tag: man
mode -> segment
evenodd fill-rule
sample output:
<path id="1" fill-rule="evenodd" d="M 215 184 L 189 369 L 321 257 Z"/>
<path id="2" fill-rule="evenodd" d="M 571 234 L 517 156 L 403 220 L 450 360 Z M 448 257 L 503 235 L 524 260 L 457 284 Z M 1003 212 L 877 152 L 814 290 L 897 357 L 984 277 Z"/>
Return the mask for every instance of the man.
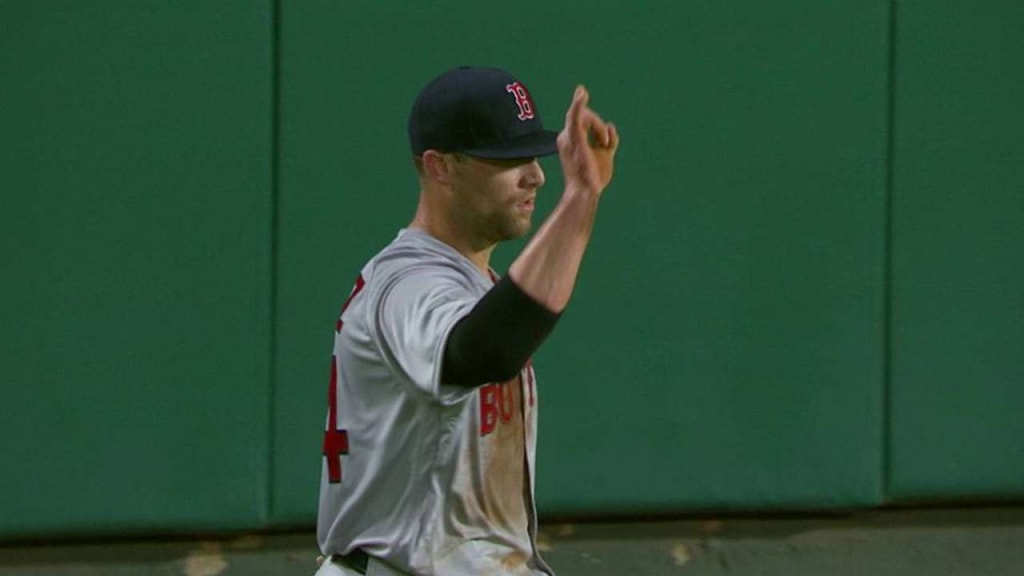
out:
<path id="1" fill-rule="evenodd" d="M 317 575 L 391 574 L 436 575 L 540 575 L 553 573 L 537 553 L 534 484 L 537 405 L 536 379 L 529 359 L 553 327 L 570 298 L 601 195 L 611 179 L 618 132 L 588 107 L 588 91 L 577 86 L 561 133 L 546 131 L 526 86 L 501 69 L 459 67 L 427 84 L 415 101 L 409 121 L 409 137 L 422 191 L 412 224 L 363 268 L 336 324 L 318 523 L 318 541 L 325 559 Z M 566 187 L 558 204 L 501 280 L 489 267 L 490 254 L 499 242 L 522 236 L 530 229 L 535 197 L 546 178 L 536 158 L 559 152 Z"/>

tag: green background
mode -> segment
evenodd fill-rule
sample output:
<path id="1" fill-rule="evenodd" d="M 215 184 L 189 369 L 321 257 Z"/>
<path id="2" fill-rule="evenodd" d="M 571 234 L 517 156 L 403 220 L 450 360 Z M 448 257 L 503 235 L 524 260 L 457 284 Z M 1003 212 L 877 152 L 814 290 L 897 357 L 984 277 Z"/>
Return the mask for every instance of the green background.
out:
<path id="1" fill-rule="evenodd" d="M 631 7 L 611 1 L 518 3 L 285 0 L 162 3 L 0 0 L 0 317 L 6 332 L 0 344 L 5 403 L 0 426 L 0 535 L 113 533 L 309 526 L 314 518 L 334 319 L 360 267 L 412 218 L 417 191 L 404 128 L 409 106 L 422 84 L 455 64 L 494 65 L 510 69 L 528 85 L 548 126 L 557 129 L 576 82 L 590 87 L 593 107 L 620 127 L 623 143 L 572 305 L 536 359 L 542 401 L 538 493 L 541 515 L 592 516 L 700 511 L 840 509 L 957 499 L 1021 498 L 1024 489 L 1024 143 L 1024 34 L 1024 5 L 1009 1 L 652 1 Z M 553 207 L 562 186 L 558 162 L 551 158 L 538 214 Z M 519 241 L 498 249 L 494 264 L 503 271 L 523 244 Z"/>

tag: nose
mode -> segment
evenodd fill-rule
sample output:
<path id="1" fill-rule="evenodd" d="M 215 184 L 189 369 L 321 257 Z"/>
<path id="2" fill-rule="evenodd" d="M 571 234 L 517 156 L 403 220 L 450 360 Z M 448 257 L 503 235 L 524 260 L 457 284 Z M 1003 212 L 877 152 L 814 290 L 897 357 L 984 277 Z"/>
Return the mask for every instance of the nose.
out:
<path id="1" fill-rule="evenodd" d="M 545 182 L 545 174 L 538 160 L 536 158 L 524 166 L 523 178 L 522 178 L 524 187 L 532 189 L 536 189 L 542 187 Z"/>

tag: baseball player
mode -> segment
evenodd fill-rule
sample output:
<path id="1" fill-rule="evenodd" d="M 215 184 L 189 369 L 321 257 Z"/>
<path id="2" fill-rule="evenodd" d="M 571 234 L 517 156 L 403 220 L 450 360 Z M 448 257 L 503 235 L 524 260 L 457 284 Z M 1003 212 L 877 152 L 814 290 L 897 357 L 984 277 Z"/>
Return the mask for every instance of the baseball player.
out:
<path id="1" fill-rule="evenodd" d="M 421 189 L 416 214 L 410 225 L 363 267 L 337 321 L 329 393 L 317 534 L 323 561 L 316 575 L 553 575 L 538 553 L 534 484 L 538 390 L 530 358 L 555 325 L 570 298 L 603 189 L 610 183 L 619 137 L 615 127 L 589 109 L 587 89 L 577 86 L 560 133 L 545 130 L 528 88 L 510 74 L 499 69 L 462 67 L 446 72 L 427 85 L 416 98 L 407 126 Z M 501 279 L 488 265 L 497 243 L 522 236 L 530 229 L 535 197 L 546 179 L 536 158 L 558 152 L 566 185 L 558 204 Z"/>

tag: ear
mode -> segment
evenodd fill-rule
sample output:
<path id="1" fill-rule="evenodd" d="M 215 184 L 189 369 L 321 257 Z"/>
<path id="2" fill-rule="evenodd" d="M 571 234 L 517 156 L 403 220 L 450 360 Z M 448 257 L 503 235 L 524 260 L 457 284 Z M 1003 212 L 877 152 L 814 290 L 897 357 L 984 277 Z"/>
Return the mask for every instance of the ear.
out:
<path id="1" fill-rule="evenodd" d="M 422 157 L 424 172 L 429 179 L 434 180 L 446 185 L 451 183 L 452 176 L 455 169 L 453 159 L 450 155 L 439 152 L 431 149 L 423 152 Z"/>

